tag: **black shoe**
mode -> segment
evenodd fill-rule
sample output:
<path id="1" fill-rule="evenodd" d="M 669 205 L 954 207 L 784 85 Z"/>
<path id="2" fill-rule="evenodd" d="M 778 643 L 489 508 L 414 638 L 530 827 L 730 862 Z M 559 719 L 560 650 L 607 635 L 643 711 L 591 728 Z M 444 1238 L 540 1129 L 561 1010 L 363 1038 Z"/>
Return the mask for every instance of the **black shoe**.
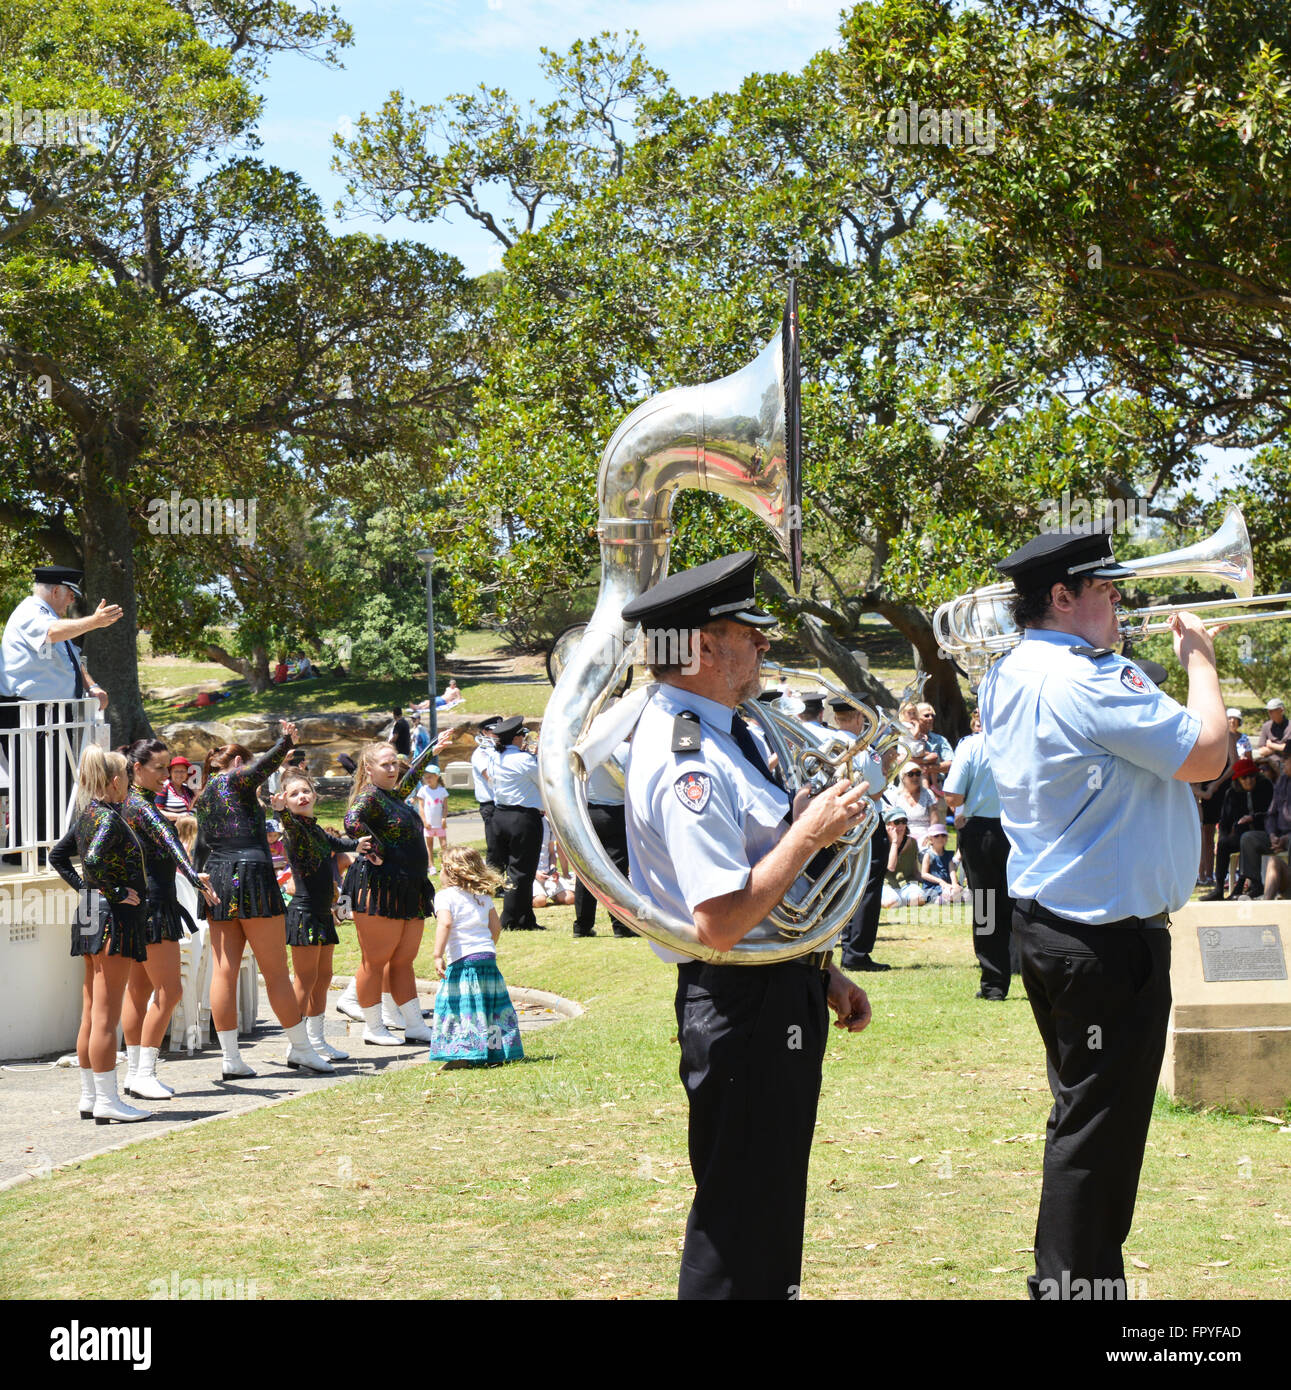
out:
<path id="1" fill-rule="evenodd" d="M 871 973 L 884 972 L 891 969 L 890 965 L 874 961 L 869 954 L 860 957 L 857 964 L 848 968 L 864 973 Z"/>
<path id="2" fill-rule="evenodd" d="M 597 936 L 596 930 L 589 930 L 591 931 L 581 932 L 576 931 L 573 933 L 574 937 L 580 939 L 593 938 Z"/>
<path id="3" fill-rule="evenodd" d="M 631 939 L 635 938 L 637 934 L 629 930 L 614 928 L 614 936 L 625 939 Z"/>
<path id="4" fill-rule="evenodd" d="M 1007 996 L 997 990 L 992 990 L 988 991 L 980 989 L 976 993 L 975 998 L 991 1002 L 1004 1002 Z"/>
<path id="5" fill-rule="evenodd" d="M 1225 899 L 1225 893 L 1222 887 L 1218 887 L 1203 896 L 1198 900 L 1204 902 L 1221 901 Z"/>

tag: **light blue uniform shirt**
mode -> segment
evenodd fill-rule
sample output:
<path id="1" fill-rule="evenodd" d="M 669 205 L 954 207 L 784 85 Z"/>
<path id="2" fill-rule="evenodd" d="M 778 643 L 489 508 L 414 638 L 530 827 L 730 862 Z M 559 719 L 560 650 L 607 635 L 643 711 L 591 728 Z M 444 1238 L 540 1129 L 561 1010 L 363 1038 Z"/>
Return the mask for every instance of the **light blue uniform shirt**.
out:
<path id="1" fill-rule="evenodd" d="M 470 757 L 473 780 L 473 789 L 476 800 L 481 803 L 496 800 L 491 781 L 497 758 L 497 748 L 477 747 Z"/>
<path id="2" fill-rule="evenodd" d="M 537 757 L 512 744 L 500 750 L 492 772 L 494 799 L 498 807 L 524 807 L 542 809 Z"/>
<path id="3" fill-rule="evenodd" d="M 587 799 L 589 804 L 620 806 L 625 804 L 625 789 L 621 784 L 631 745 L 625 740 L 618 745 L 607 760 L 591 769 L 587 779 Z M 614 774 L 616 770 L 618 774 L 618 780 Z"/>
<path id="4" fill-rule="evenodd" d="M 999 819 L 1001 815 L 1000 799 L 988 759 L 984 735 L 972 734 L 960 741 L 954 753 L 951 768 L 943 785 L 943 792 L 964 796 L 963 809 L 966 818 L 977 817 Z"/>
<path id="5" fill-rule="evenodd" d="M 752 867 L 774 847 L 788 828 L 789 795 L 763 776 L 746 758 L 731 735 L 731 708 L 664 684 L 646 705 L 631 741 L 626 784 L 626 820 L 631 884 L 655 905 L 684 920 L 692 921 L 696 905 L 746 887 Z M 683 710 L 698 714 L 696 749 L 672 753 L 674 720 Z M 752 929 L 746 940 L 777 936 L 774 927 L 765 922 Z M 677 963 L 687 958 L 650 943 L 658 956 Z"/>
<path id="6" fill-rule="evenodd" d="M 1200 848 L 1200 823 L 1190 786 L 1173 778 L 1196 743 L 1201 720 L 1154 686 L 1129 659 L 1113 654 L 1093 659 L 1070 650 L 1086 644 L 1081 637 L 1046 629 L 1026 629 L 1023 640 L 985 674 L 979 694 L 986 748 L 1001 803 L 1001 822 L 1012 847 L 1008 868 L 1009 890 L 1016 898 L 1035 899 L 1052 912 L 1091 925 L 1176 910 L 1189 900 L 1195 881 Z"/>
<path id="7" fill-rule="evenodd" d="M 945 736 L 930 730 L 923 738 L 930 750 L 936 753 L 940 762 L 946 762 L 951 761 L 953 757 L 951 745 Z"/>
<path id="8" fill-rule="evenodd" d="M 80 664 L 79 652 L 71 641 L 50 645 L 47 641 L 48 629 L 59 615 L 43 600 L 33 594 L 20 602 L 9 617 L 0 644 L 0 694 L 27 700 L 48 701 L 69 701 L 75 698 L 76 674 Z"/>

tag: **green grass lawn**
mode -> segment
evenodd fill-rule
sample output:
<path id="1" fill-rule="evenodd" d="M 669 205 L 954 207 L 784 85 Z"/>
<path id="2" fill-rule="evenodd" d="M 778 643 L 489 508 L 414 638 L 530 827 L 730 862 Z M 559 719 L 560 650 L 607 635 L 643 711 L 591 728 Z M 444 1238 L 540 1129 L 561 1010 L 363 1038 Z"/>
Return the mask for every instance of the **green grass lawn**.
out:
<path id="1" fill-rule="evenodd" d="M 142 1297 L 155 1277 L 254 1278 L 261 1298 L 671 1298 L 691 1186 L 672 1008 L 673 974 L 638 940 L 570 938 L 571 908 L 544 913 L 547 933 L 504 935 L 499 963 L 510 983 L 550 989 L 585 1004 L 585 1016 L 528 1036 L 526 1062 L 496 1069 L 442 1072 L 426 1064 L 357 1082 L 131 1147 L 0 1195 L 0 1294 L 6 1297 Z M 862 1036 L 831 1035 L 808 1196 L 804 1297 L 1022 1299 L 1029 1268 L 1048 1095 L 1040 1046 L 1022 993 L 999 1006 L 977 1002 L 968 927 L 926 910 L 906 922 L 886 913 L 880 955 L 897 969 L 866 978 L 876 1017 Z M 1291 1139 L 1262 1118 L 1192 1112 L 1158 1099 L 1126 1265 L 1148 1298 L 1285 1298 L 1291 1295 Z M 357 954 L 347 927 L 337 971 L 352 969 Z M 417 971 L 430 974 L 427 941 Z"/>

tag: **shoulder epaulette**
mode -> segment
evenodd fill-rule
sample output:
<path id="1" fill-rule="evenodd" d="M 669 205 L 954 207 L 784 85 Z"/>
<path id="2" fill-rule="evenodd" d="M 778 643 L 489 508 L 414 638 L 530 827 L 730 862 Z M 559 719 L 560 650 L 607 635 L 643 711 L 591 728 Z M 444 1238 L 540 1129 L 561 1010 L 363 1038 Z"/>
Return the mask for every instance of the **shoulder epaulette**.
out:
<path id="1" fill-rule="evenodd" d="M 1070 650 L 1075 654 L 1086 657 L 1093 661 L 1114 653 L 1112 648 L 1083 646 L 1073 646 Z"/>
<path id="2" fill-rule="evenodd" d="M 671 751 L 675 753 L 682 752 L 696 752 L 700 747 L 701 742 L 698 715 L 690 711 L 682 711 L 675 717 L 672 733 Z"/>

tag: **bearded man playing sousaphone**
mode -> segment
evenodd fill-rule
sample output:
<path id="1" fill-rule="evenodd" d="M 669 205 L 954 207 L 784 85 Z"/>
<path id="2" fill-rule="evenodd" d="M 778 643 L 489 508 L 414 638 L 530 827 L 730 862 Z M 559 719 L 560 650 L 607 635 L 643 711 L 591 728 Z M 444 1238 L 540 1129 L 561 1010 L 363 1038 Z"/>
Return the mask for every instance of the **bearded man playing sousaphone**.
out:
<path id="1" fill-rule="evenodd" d="M 833 783 L 813 799 L 801 791 L 793 804 L 736 707 L 758 694 L 760 661 L 770 645 L 763 631 L 776 620 L 754 605 L 755 554 L 745 551 L 666 578 L 622 608 L 623 621 L 641 623 L 649 651 L 669 650 L 677 662 L 650 665 L 659 686 L 636 727 L 626 774 L 626 811 L 631 884 L 658 908 L 694 924 L 701 944 L 724 952 L 760 929 L 775 932 L 766 919 L 814 856 L 860 822 L 867 784 Z M 760 965 L 710 964 L 652 946 L 661 959 L 678 965 L 676 1003 L 682 1079 L 690 1101 L 688 1142 L 696 1190 L 687 1225 L 679 1282 L 681 1299 L 796 1299 L 800 1284 L 808 1163 L 821 1081 L 828 1006 L 838 1015 L 836 1026 L 858 1033 L 871 1021 L 867 996 L 831 964 L 829 952 Z"/>

